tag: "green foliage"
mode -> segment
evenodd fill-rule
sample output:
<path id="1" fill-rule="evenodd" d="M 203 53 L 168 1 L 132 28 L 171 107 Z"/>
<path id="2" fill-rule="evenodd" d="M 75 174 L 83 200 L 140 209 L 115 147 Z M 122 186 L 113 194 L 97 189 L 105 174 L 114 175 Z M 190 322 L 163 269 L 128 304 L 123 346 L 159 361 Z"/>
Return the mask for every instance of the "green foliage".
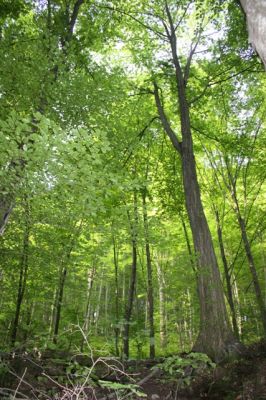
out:
<path id="1" fill-rule="evenodd" d="M 7 201 L 13 208 L 4 236 L 0 236 L 0 290 L 2 295 L 0 313 L 0 337 L 2 348 L 9 348 L 11 327 L 15 317 L 21 273 L 25 282 L 16 343 L 27 347 L 75 349 L 81 349 L 81 334 L 72 326 L 81 325 L 91 346 L 103 355 L 117 352 L 114 334 L 118 333 L 118 348 L 121 354 L 123 319 L 129 289 L 132 261 L 132 222 L 134 218 L 134 190 L 137 194 L 137 224 L 133 227 L 137 236 L 137 283 L 130 325 L 131 357 L 147 357 L 150 343 L 147 298 L 146 244 L 147 238 L 151 249 L 153 278 L 155 341 L 157 354 L 163 355 L 190 350 L 197 336 L 200 316 L 196 287 L 196 259 L 184 201 L 182 167 L 179 157 L 163 133 L 154 102 L 152 81 L 157 79 L 165 111 L 179 138 L 179 109 L 177 105 L 175 74 L 164 24 L 167 20 L 165 1 L 110 1 L 104 6 L 94 2 L 83 2 L 70 41 L 66 43 L 69 17 L 73 11 L 74 2 L 52 1 L 50 11 L 47 2 L 13 1 L 3 0 L 0 10 L 0 208 Z M 236 1 L 177 1 L 169 0 L 168 4 L 175 20 L 181 66 L 185 70 L 190 49 L 199 40 L 192 59 L 186 90 L 190 112 L 195 154 L 202 197 L 222 275 L 223 265 L 219 250 L 214 209 L 219 211 L 241 339 L 248 342 L 262 336 L 262 328 L 240 232 L 235 215 L 228 178 L 229 172 L 234 177 L 240 209 L 245 220 L 264 297 L 265 232 L 264 207 L 265 175 L 265 76 L 259 73 L 259 65 L 248 45 L 243 17 Z M 187 358 L 170 357 L 163 368 L 184 380 L 183 371 L 188 368 L 198 369 L 200 362 L 207 366 L 210 361 L 192 355 Z M 66 270 L 57 343 L 53 343 L 53 333 L 58 294 L 64 266 Z M 25 197 L 30 207 L 30 230 L 28 249 L 25 254 Z M 142 192 L 147 191 L 148 236 L 143 225 Z M 165 317 L 165 334 L 168 340 L 164 347 L 159 334 L 163 313 Z M 116 251 L 117 267 L 114 261 L 114 246 Z M 89 371 L 78 370 L 83 377 Z M 21 268 L 27 260 L 27 270 Z"/>
<path id="2" fill-rule="evenodd" d="M 216 364 L 212 362 L 206 354 L 200 353 L 190 353 L 184 357 L 178 356 L 172 356 L 165 359 L 163 363 L 157 364 L 155 368 L 159 368 L 176 380 L 177 379 L 180 385 L 183 386 L 190 385 L 197 373 L 208 372 L 215 368 Z"/>

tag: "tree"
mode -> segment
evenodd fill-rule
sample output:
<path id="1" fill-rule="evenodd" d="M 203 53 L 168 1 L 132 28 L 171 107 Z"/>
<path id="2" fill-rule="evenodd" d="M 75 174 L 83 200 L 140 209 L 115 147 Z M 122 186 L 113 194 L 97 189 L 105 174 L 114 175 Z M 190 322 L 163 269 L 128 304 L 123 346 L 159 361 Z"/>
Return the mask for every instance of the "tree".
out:
<path id="1" fill-rule="evenodd" d="M 249 41 L 258 54 L 264 64 L 266 69 L 266 58 L 265 41 L 264 39 L 266 35 L 266 3 L 262 0 L 240 0 L 242 6 L 246 14 L 248 30 L 249 34 Z"/>
<path id="2" fill-rule="evenodd" d="M 12 46 L 13 50 L 5 62 L 3 68 L 6 73 L 5 79 L 3 83 L 2 91 L 8 93 L 12 92 L 15 86 L 16 92 L 17 102 L 11 95 L 14 106 L 14 110 L 20 113 L 26 112 L 30 116 L 32 128 L 30 133 L 34 134 L 38 132 L 35 125 L 35 112 L 39 112 L 43 115 L 47 113 L 47 109 L 52 106 L 51 97 L 51 92 L 59 76 L 59 66 L 63 67 L 64 60 L 74 33 L 74 29 L 83 0 L 75 0 L 71 11 L 69 5 L 60 5 L 52 16 L 53 7 L 50 0 L 48 0 L 47 9 L 44 14 L 46 22 L 46 28 L 43 27 L 42 14 L 37 17 L 35 22 L 30 16 L 30 12 L 25 19 L 28 26 L 24 29 L 22 17 L 19 25 L 14 23 L 7 3 L 4 14 L 6 20 L 6 24 L 5 31 L 1 33 L 4 35 L 4 41 L 2 49 Z M 29 132 L 22 129 L 21 134 L 17 139 L 16 144 L 17 144 L 16 153 L 20 152 L 18 158 L 12 157 L 8 164 L 9 171 L 13 174 L 16 179 L 12 186 L 8 188 L 4 188 L 0 187 L 0 235 L 3 235 L 9 216 L 14 206 L 15 202 L 18 183 L 24 176 L 25 165 L 27 164 L 27 157 L 24 156 L 24 149 L 29 142 Z M 24 61 L 24 57 L 28 57 L 30 61 L 39 60 L 38 66 L 34 69 L 34 73 L 28 70 L 28 66 Z M 27 8 L 25 3 L 17 1 L 19 9 Z M 42 23 L 43 33 L 38 30 L 38 22 Z M 31 73 L 31 78 L 30 91 L 27 89 L 29 80 L 28 77 Z M 55 48 L 61 44 L 61 50 L 58 57 L 58 49 Z M 23 46 L 19 46 L 22 35 L 23 39 Z M 9 100 L 9 94 L 4 101 L 4 103 Z M 34 144 L 34 140 L 32 136 L 30 144 Z M 24 94 L 23 101 L 20 100 Z M 32 47 L 32 41 L 35 43 Z"/>
<path id="3" fill-rule="evenodd" d="M 158 113 L 165 132 L 171 141 L 174 148 L 178 153 L 181 159 L 185 201 L 187 211 L 189 218 L 197 261 L 197 273 L 198 291 L 200 302 L 200 332 L 194 347 L 195 350 L 204 352 L 216 360 L 221 359 L 231 352 L 238 352 L 239 344 L 232 332 L 226 309 L 219 270 L 210 232 L 201 201 L 200 189 L 197 176 L 191 126 L 190 105 L 188 98 L 188 85 L 192 59 L 203 35 L 203 27 L 208 24 L 206 3 L 202 6 L 196 2 L 191 9 L 186 1 L 179 9 L 174 2 L 162 1 L 153 9 L 146 10 L 146 14 L 151 15 L 156 24 L 147 26 L 144 16 L 140 23 L 147 28 L 160 41 L 169 45 L 171 54 L 171 60 L 167 62 L 168 76 L 171 76 L 172 90 L 178 102 L 182 142 L 178 137 L 166 113 L 164 105 L 165 102 L 160 94 L 162 90 L 156 73 L 152 76 L 153 86 L 153 92 Z M 193 22 L 195 26 L 188 56 L 184 62 L 179 49 L 177 32 L 180 26 L 184 29 L 185 19 L 197 14 L 204 16 Z M 215 9 L 208 14 L 210 19 L 211 12 L 215 13 Z"/>
<path id="4" fill-rule="evenodd" d="M 244 229 L 257 273 L 256 282 L 260 287 L 260 303 L 264 296 L 264 249 L 263 192 L 265 186 L 263 134 L 264 87 L 257 60 L 247 46 L 242 12 L 233 0 L 179 0 L 133 1 L 97 2 L 50 0 L 46 2 L 28 2 L 13 14 L 11 5 L 1 14 L 0 67 L 0 210 L 3 228 L 13 207 L 6 233 L 0 237 L 0 337 L 3 345 L 24 344 L 27 348 L 51 346 L 69 349 L 88 346 L 95 351 L 106 349 L 105 353 L 135 357 L 156 355 L 193 349 L 206 352 L 218 361 L 242 349 L 236 336 L 238 326 L 243 341 L 256 340 L 262 333 L 262 320 L 253 290 L 239 216 L 244 220 Z M 234 318 L 234 338 L 226 310 L 229 306 Z M 256 139 L 254 127 L 262 125 Z M 251 118 L 251 110 L 260 110 Z M 225 305 L 224 290 L 229 301 Z M 221 265 L 221 279 L 217 262 Z M 22 0 L 13 3 L 23 5 Z"/>

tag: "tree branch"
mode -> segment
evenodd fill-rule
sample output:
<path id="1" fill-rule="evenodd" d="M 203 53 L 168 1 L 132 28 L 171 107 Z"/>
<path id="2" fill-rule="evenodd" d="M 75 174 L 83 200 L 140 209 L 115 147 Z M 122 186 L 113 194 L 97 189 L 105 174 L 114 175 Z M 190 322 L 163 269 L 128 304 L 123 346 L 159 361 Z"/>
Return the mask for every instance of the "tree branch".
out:
<path id="1" fill-rule="evenodd" d="M 137 134 L 137 138 L 139 138 L 139 142 L 142 139 L 146 131 L 156 119 L 160 118 L 157 115 L 153 117 L 141 131 Z M 127 164 L 131 157 L 133 153 L 133 150 L 131 150 L 129 154 L 123 164 L 123 168 Z M 125 154 L 127 151 L 126 149 Z"/>
<path id="2" fill-rule="evenodd" d="M 155 81 L 154 83 L 154 95 L 157 108 L 160 119 L 164 129 L 166 133 L 170 139 L 174 147 L 178 152 L 180 155 L 182 152 L 182 144 L 178 139 L 176 134 L 171 127 L 163 108 L 159 94 L 159 89 Z"/>
<path id="3" fill-rule="evenodd" d="M 69 22 L 68 31 L 67 33 L 66 42 L 69 42 L 72 38 L 75 24 L 78 16 L 79 10 L 81 6 L 84 2 L 84 0 L 77 0 L 74 5 L 73 11 Z"/>
<path id="4" fill-rule="evenodd" d="M 97 7 L 109 10 L 115 12 L 117 12 L 128 17 L 132 19 L 139 24 L 150 31 L 151 31 L 158 36 L 162 38 L 166 38 L 166 35 L 159 31 L 153 28 L 140 20 L 134 16 L 130 13 L 118 8 L 113 7 L 106 5 L 95 4 L 97 5 Z"/>

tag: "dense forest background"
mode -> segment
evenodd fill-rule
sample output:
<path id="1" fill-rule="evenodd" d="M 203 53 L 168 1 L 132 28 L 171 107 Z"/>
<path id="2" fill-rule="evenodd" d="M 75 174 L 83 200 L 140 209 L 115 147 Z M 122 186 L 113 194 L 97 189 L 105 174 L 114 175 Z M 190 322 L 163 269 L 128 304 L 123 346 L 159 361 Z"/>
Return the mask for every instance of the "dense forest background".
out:
<path id="1" fill-rule="evenodd" d="M 232 0 L 85 1 L 81 0 L 2 0 L 0 6 L 0 253 L 0 340 L 2 348 L 44 348 L 83 349 L 87 344 L 104 354 L 141 358 L 190 350 L 207 323 L 211 342 L 217 322 L 212 311 L 217 305 L 222 311 L 221 320 L 229 318 L 233 337 L 238 341 L 249 343 L 263 337 L 266 331 L 265 169 L 265 75 L 262 64 L 248 44 L 245 17 L 239 4 Z M 198 209 L 200 218 L 193 223 L 188 193 L 192 180 L 186 174 L 186 135 L 190 130 L 193 138 L 192 160 L 196 160 L 196 173 L 203 209 Z M 201 235 L 204 209 L 220 271 L 223 295 L 216 295 L 219 287 L 203 264 L 205 237 Z M 203 349 L 208 353 L 208 338 L 205 333 L 201 338 Z M 208 286 L 204 300 L 201 289 Z M 201 249 L 196 245 L 202 239 Z"/>

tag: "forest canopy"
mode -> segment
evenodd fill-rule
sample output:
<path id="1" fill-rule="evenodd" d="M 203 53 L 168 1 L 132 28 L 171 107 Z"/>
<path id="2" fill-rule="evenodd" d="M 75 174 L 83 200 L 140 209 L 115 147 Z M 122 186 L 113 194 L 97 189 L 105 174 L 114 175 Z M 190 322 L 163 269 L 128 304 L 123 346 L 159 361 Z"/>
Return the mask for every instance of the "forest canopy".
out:
<path id="1" fill-rule="evenodd" d="M 1 291 L 0 340 L 4 349 L 57 347 L 65 349 L 84 348 L 87 340 L 93 349 L 117 356 L 141 358 L 194 350 L 205 353 L 217 362 L 241 351 L 241 347 L 266 335 L 265 161 L 265 74 L 262 62 L 249 44 L 244 12 L 236 0 L 152 0 L 95 1 L 79 0 L 2 0 L 0 6 L 0 284 Z"/>

